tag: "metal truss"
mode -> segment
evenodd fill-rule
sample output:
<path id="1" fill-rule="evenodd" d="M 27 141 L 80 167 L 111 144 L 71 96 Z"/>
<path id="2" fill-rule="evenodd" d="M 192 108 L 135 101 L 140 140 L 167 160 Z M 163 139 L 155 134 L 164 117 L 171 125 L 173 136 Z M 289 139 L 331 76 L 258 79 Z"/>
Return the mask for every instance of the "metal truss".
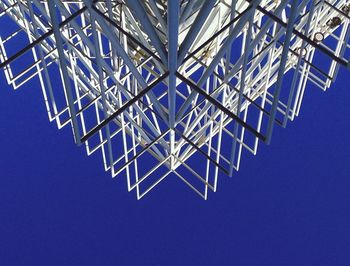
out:
<path id="1" fill-rule="evenodd" d="M 275 123 L 284 127 L 298 115 L 306 86 L 310 82 L 323 90 L 327 89 L 336 78 L 340 64 L 349 67 L 349 1 L 281 0 L 250 1 L 246 0 L 118 0 L 93 1 L 89 0 L 0 0 L 0 67 L 4 70 L 7 81 L 16 89 L 35 77 L 39 79 L 50 121 L 55 121 L 58 127 L 71 126 L 76 144 L 85 146 L 88 155 L 101 150 L 105 170 L 111 171 L 112 177 L 125 172 L 129 191 L 136 190 L 137 198 L 141 198 L 172 173 L 202 197 L 207 200 L 208 190 L 216 191 L 219 170 L 230 176 L 239 168 L 242 151 L 246 150 L 255 155 L 260 141 L 270 144 Z"/>

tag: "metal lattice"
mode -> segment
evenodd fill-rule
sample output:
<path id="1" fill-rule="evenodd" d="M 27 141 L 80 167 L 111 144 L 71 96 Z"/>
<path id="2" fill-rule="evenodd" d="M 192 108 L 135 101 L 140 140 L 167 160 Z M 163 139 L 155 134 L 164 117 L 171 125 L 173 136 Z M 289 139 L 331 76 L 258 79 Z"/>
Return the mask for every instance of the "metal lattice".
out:
<path id="1" fill-rule="evenodd" d="M 172 172 L 202 197 L 207 198 L 208 189 L 216 191 L 219 170 L 229 175 L 238 169 L 243 148 L 255 155 L 260 141 L 270 144 L 274 124 L 285 126 L 298 115 L 306 85 L 310 82 L 324 90 L 329 87 L 337 75 L 340 65 L 349 66 L 349 17 L 350 5 L 349 1 L 283 0 L 258 1 L 238 0 L 122 0 L 118 1 L 64 0 L 0 0 L 0 68 L 4 69 L 7 82 L 17 89 L 35 76 L 39 78 L 50 122 L 54 120 L 59 128 L 71 125 L 75 141 L 78 145 L 84 144 L 88 155 L 101 150 L 105 169 L 111 171 L 113 177 L 125 171 L 129 190 L 136 189 L 137 197 L 141 198 Z"/>

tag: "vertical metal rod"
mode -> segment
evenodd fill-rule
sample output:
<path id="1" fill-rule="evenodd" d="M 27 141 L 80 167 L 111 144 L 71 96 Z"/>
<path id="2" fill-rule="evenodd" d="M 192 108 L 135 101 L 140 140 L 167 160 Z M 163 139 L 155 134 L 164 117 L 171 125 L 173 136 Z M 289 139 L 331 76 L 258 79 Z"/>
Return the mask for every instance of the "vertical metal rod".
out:
<path id="1" fill-rule="evenodd" d="M 59 56 L 59 60 L 60 68 L 64 81 L 64 88 L 66 92 L 72 125 L 74 134 L 74 138 L 77 145 L 81 145 L 81 138 L 74 103 L 73 94 L 68 73 L 66 61 L 66 57 L 64 53 L 63 43 L 61 33 L 59 27 L 59 22 L 57 17 L 55 0 L 51 0 L 53 1 L 48 1 L 49 11 L 52 22 L 52 26 L 54 35 L 56 42 L 57 49 Z"/>
<path id="2" fill-rule="evenodd" d="M 283 79 L 285 68 L 288 58 L 289 48 L 294 27 L 294 22 L 297 15 L 298 7 L 298 0 L 292 0 L 291 5 L 291 12 L 288 21 L 287 29 L 286 30 L 285 39 L 278 72 L 278 77 L 275 86 L 274 97 L 270 114 L 270 119 L 269 117 L 266 136 L 266 143 L 269 144 L 271 143 L 272 134 L 276 116 L 280 93 L 282 87 Z"/>
<path id="3" fill-rule="evenodd" d="M 168 40 L 168 67 L 169 71 L 168 86 L 168 96 L 169 116 L 170 138 L 170 154 L 174 154 L 175 142 L 175 134 L 174 129 L 175 125 L 176 103 L 176 73 L 177 69 L 178 49 L 178 37 L 179 15 L 179 0 L 168 1 Z M 171 157 L 171 167 L 173 170 L 174 164 L 174 159 L 175 158 Z"/>

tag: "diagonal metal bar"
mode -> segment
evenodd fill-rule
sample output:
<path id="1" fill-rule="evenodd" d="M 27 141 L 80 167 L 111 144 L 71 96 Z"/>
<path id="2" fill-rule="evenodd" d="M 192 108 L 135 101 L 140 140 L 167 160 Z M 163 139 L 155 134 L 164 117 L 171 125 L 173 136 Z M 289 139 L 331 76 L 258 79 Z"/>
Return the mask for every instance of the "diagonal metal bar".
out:
<path id="1" fill-rule="evenodd" d="M 65 58 L 62 38 L 56 12 L 55 1 L 49 1 L 48 6 L 49 4 L 49 12 L 51 17 L 53 28 L 53 33 L 56 41 L 57 49 L 59 56 L 59 61 L 64 83 L 64 87 L 67 97 L 69 110 L 70 112 L 72 124 L 74 135 L 75 142 L 79 145 L 81 144 L 79 127 L 77 119 L 76 112 L 74 104 L 73 95 L 66 63 Z"/>
<path id="2" fill-rule="evenodd" d="M 140 93 L 130 100 L 107 118 L 107 119 L 104 120 L 98 125 L 91 130 L 84 136 L 81 138 L 81 142 L 84 142 L 110 122 L 116 117 L 126 110 L 127 108 L 131 106 L 144 96 L 167 77 L 169 73 L 167 72 L 164 74 L 146 88 L 141 91 Z"/>
<path id="3" fill-rule="evenodd" d="M 161 41 L 148 17 L 148 16 L 144 9 L 140 3 L 139 0 L 125 0 L 129 7 L 134 11 L 137 16 L 137 17 L 143 26 L 145 31 L 148 35 L 157 51 L 164 65 L 167 65 L 167 60 L 166 51 L 164 45 Z"/>
<path id="4" fill-rule="evenodd" d="M 52 35 L 54 31 L 55 30 L 51 29 L 50 30 L 42 35 L 34 41 L 27 46 L 23 48 L 15 54 L 3 62 L 0 63 L 0 69 L 11 63 L 13 61 L 34 47 L 39 44 L 45 39 Z M 62 28 L 63 27 L 80 15 L 87 10 L 87 7 L 85 6 L 69 17 L 63 21 L 58 24 L 58 28 Z"/>
<path id="5" fill-rule="evenodd" d="M 177 77 L 181 80 L 188 85 L 199 94 L 203 96 L 207 100 L 212 103 L 212 104 L 238 123 L 247 129 L 257 137 L 262 140 L 265 141 L 265 136 L 264 136 L 259 132 L 258 132 L 248 124 L 241 119 L 227 108 L 225 107 L 219 102 L 215 99 L 210 96 L 194 83 L 186 78 L 184 76 L 177 72 Z"/>
<path id="6" fill-rule="evenodd" d="M 203 4 L 196 18 L 186 36 L 179 49 L 178 62 L 182 62 L 189 50 L 195 39 L 196 39 L 198 34 L 211 11 L 214 6 L 216 2 L 215 0 L 206 0 Z M 169 1 L 169 7 L 173 1 Z"/>

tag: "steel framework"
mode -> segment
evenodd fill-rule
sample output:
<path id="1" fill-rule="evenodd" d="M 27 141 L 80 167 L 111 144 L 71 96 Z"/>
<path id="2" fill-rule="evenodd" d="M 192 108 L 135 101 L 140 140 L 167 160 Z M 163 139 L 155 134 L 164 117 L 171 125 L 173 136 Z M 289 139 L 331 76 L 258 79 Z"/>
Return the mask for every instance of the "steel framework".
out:
<path id="1" fill-rule="evenodd" d="M 284 127 L 298 115 L 306 86 L 308 80 L 323 90 L 327 90 L 336 77 L 341 64 L 349 68 L 349 17 L 350 5 L 348 0 L 333 1 L 315 0 L 265 0 L 261 1 L 245 0 L 105 0 L 101 1 L 83 0 L 0 0 L 0 68 L 4 69 L 7 82 L 17 89 L 35 76 L 39 79 L 50 121 L 55 121 L 58 127 L 71 126 L 76 144 L 85 146 L 88 155 L 101 150 L 105 170 L 111 171 L 113 177 L 122 172 L 126 173 L 128 190 L 136 190 L 138 200 L 168 176 L 171 172 L 206 200 L 209 190 L 216 191 L 219 170 L 230 176 L 239 168 L 242 149 L 256 155 L 259 140 L 269 145 L 275 123 Z"/>

